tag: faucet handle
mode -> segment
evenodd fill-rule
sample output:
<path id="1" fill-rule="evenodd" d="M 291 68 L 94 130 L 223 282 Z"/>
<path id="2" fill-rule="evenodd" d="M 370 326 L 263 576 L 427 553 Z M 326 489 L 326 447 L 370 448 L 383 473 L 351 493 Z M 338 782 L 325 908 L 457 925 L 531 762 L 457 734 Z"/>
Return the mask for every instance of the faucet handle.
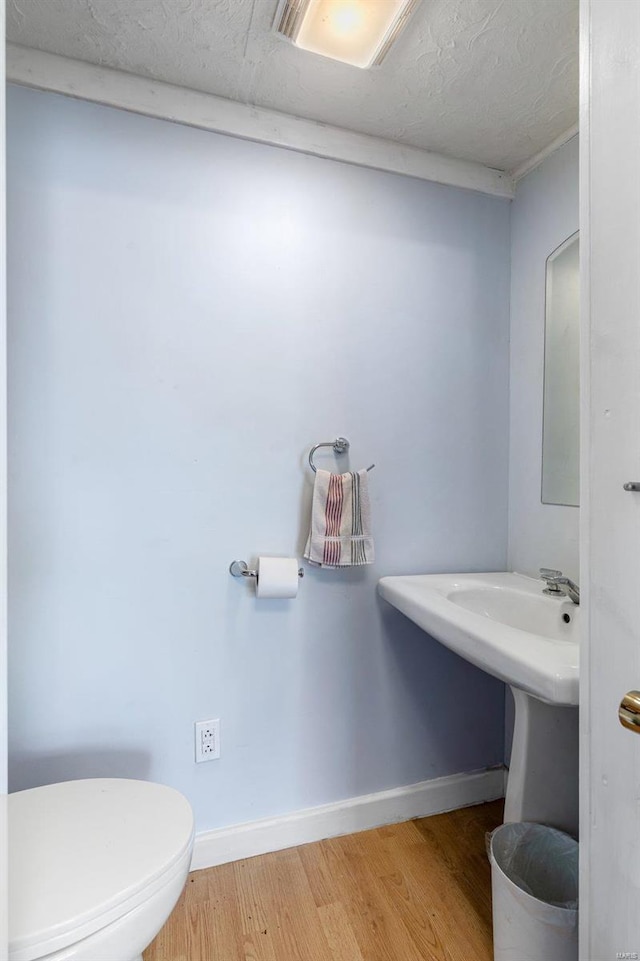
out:
<path id="1" fill-rule="evenodd" d="M 545 568 L 544 567 L 539 569 L 540 575 L 543 580 L 550 580 L 558 578 L 562 576 L 562 571 L 558 570 Z"/>

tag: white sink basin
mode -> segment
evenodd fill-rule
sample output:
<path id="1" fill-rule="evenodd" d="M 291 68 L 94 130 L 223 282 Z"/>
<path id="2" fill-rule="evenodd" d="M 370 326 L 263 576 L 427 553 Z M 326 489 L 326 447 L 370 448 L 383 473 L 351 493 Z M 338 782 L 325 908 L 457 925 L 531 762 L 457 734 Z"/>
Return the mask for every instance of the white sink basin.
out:
<path id="1" fill-rule="evenodd" d="M 440 642 L 488 673 L 550 704 L 566 706 L 578 704 L 579 674 L 579 627 L 580 609 L 566 598 L 554 598 L 542 593 L 544 585 L 541 581 L 513 573 L 500 572 L 483 574 L 449 574 L 392 576 L 381 578 L 378 587 L 380 595 Z"/>

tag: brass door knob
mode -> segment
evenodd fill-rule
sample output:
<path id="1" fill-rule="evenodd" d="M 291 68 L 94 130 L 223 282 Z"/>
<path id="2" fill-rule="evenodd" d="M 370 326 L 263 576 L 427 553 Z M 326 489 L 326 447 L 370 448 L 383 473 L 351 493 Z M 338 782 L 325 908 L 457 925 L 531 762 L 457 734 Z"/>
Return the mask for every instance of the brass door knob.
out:
<path id="1" fill-rule="evenodd" d="M 623 698 L 620 705 L 618 713 L 620 722 L 623 726 L 636 733 L 640 733 L 640 691 L 635 690 L 627 693 Z"/>

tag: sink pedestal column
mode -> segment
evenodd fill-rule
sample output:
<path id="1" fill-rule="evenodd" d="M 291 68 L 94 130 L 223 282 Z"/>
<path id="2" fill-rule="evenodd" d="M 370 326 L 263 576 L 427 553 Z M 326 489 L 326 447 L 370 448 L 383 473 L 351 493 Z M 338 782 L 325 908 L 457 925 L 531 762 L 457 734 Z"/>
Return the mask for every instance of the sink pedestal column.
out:
<path id="1" fill-rule="evenodd" d="M 515 687 L 511 687 L 515 703 L 515 720 L 510 767 L 506 791 L 504 822 L 531 821 L 550 825 L 578 837 L 578 707 L 550 705 Z"/>

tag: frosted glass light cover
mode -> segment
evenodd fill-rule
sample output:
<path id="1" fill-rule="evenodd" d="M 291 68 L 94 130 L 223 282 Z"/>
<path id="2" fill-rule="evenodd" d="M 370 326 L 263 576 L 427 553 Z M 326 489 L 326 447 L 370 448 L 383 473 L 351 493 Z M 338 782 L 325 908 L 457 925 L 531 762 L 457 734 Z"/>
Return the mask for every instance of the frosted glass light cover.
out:
<path id="1" fill-rule="evenodd" d="M 362 68 L 366 68 L 381 60 L 404 25 L 417 0 L 310 0 L 305 6 L 302 20 L 295 36 L 279 27 L 300 48 Z M 286 13 L 281 20 L 281 24 L 285 21 Z"/>

